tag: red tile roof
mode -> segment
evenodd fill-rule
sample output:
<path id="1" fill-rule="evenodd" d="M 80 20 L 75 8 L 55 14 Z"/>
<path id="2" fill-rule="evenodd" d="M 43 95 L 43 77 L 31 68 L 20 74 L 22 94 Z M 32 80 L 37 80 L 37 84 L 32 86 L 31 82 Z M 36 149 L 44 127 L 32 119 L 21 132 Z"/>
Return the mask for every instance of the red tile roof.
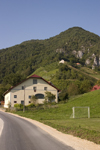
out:
<path id="1" fill-rule="evenodd" d="M 24 82 L 25 81 L 31 78 L 35 78 L 42 79 L 43 80 L 56 89 L 57 89 L 58 93 L 60 90 L 59 89 L 55 87 L 52 83 L 47 81 L 43 78 L 42 77 L 35 74 L 27 78 L 21 82 L 14 86 L 13 86 L 4 93 L 4 95 L 11 91 L 11 89 L 12 89 L 17 86 Z"/>
<path id="2" fill-rule="evenodd" d="M 95 87 L 94 85 L 91 91 L 98 90 L 100 89 L 100 86 L 99 85 L 95 85 Z"/>
<path id="3" fill-rule="evenodd" d="M 30 78 L 43 78 L 35 74 L 29 77 Z"/>

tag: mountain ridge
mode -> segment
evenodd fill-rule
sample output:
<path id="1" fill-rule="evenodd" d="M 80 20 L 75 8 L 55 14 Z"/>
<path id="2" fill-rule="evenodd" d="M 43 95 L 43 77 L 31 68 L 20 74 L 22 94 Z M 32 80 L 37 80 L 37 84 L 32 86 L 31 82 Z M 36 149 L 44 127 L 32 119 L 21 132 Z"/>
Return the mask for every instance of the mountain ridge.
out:
<path id="1" fill-rule="evenodd" d="M 55 36 L 48 39 L 42 40 L 33 40 L 25 41 L 18 45 L 16 45 L 12 47 L 0 50 L 0 74 L 1 74 L 0 78 L 0 82 L 2 82 L 3 78 L 4 77 L 8 74 L 15 73 L 28 76 L 29 75 L 39 67 L 41 66 L 45 66 L 47 64 L 58 61 L 62 59 L 64 59 L 68 61 L 72 61 L 70 60 L 73 56 L 76 61 L 82 61 L 84 64 L 85 66 L 85 61 L 88 59 L 92 59 L 89 65 L 88 64 L 89 68 L 91 64 L 92 67 L 93 59 L 91 58 L 94 53 L 95 57 L 99 57 L 100 49 L 100 38 L 99 36 L 95 34 L 85 30 L 80 27 L 72 27 L 74 28 L 70 28 L 67 30 L 62 32 L 58 35 Z M 81 53 L 82 54 L 82 58 L 80 60 L 80 55 L 77 53 Z"/>

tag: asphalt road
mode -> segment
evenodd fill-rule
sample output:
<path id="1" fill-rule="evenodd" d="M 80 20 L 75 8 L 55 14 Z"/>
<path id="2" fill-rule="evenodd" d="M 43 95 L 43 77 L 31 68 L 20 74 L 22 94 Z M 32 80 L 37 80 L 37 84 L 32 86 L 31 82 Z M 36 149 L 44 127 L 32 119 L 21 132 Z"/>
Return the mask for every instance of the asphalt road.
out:
<path id="1" fill-rule="evenodd" d="M 3 122 L 3 129 L 0 136 L 0 150 L 74 150 L 74 149 L 70 147 L 65 145 L 47 133 L 43 130 L 29 122 L 25 120 L 11 115 L 4 112 L 0 112 L 0 122 Z"/>

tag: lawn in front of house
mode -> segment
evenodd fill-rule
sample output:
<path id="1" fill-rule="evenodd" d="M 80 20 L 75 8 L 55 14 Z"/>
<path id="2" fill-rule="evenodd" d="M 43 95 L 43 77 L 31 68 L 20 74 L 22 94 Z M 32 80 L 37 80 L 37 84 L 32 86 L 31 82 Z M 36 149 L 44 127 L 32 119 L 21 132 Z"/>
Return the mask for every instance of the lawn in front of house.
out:
<path id="1" fill-rule="evenodd" d="M 43 109 L 44 108 L 37 108 L 32 110 L 24 111 L 26 112 L 21 111 L 13 112 L 15 113 L 21 116 L 22 116 L 36 120 L 46 124 L 53 127 L 62 132 L 69 134 L 85 139 L 92 141 L 96 143 L 100 144 L 100 90 L 95 91 L 91 92 L 90 92 L 76 97 L 71 99 L 66 103 L 62 104 L 56 104 L 56 107 L 47 108 Z M 72 107 L 76 107 L 74 106 L 79 106 L 83 107 L 87 106 L 90 107 L 90 114 L 91 118 L 90 119 L 86 118 L 75 118 L 76 119 L 70 118 L 70 117 L 72 113 Z M 80 113 L 79 116 L 80 117 Z"/>

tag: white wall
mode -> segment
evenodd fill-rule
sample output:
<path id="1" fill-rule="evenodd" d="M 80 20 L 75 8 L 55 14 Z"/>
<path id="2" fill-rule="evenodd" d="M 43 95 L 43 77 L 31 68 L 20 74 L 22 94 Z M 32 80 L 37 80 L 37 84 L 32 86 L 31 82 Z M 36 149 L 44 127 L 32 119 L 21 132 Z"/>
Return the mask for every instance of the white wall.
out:
<path id="1" fill-rule="evenodd" d="M 7 108 L 8 108 L 8 105 L 11 101 L 11 92 L 7 93 L 5 96 L 4 103 L 4 107 Z"/>

